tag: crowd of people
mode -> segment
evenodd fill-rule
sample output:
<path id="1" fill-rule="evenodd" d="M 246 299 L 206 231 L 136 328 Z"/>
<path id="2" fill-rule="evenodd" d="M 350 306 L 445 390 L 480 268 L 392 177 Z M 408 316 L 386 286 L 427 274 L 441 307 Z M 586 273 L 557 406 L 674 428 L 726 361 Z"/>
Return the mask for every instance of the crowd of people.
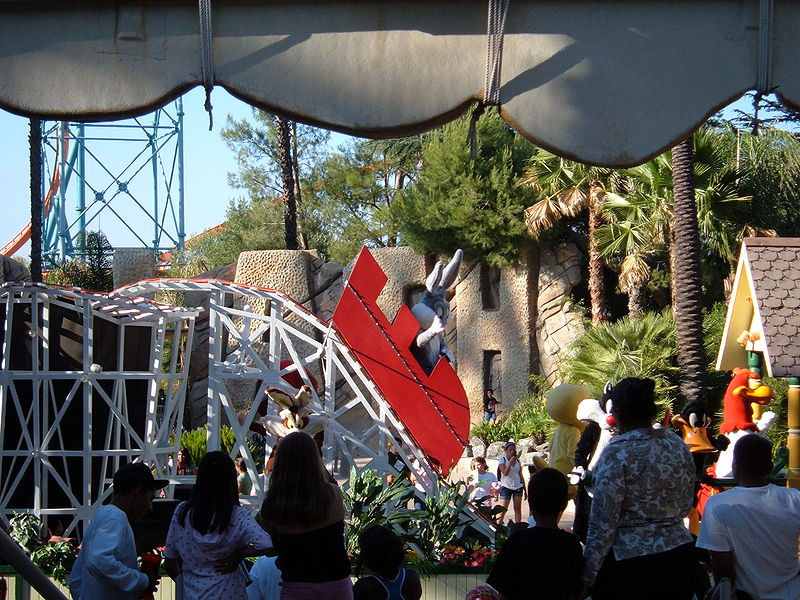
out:
<path id="1" fill-rule="evenodd" d="M 615 385 L 611 396 L 618 433 L 606 447 L 594 471 L 593 496 L 585 544 L 575 535 L 557 527 L 568 502 L 568 482 L 562 473 L 551 468 L 536 471 L 526 484 L 513 442 L 506 445 L 499 464 L 499 482 L 479 457 L 472 462 L 477 472 L 472 498 L 476 503 L 491 502 L 494 488 L 504 510 L 512 503 L 515 521 L 521 521 L 521 502 L 526 495 L 531 515 L 528 526 L 515 527 L 503 545 L 485 585 L 467 597 L 503 599 L 593 600 L 647 598 L 677 600 L 702 599 L 711 584 L 698 559 L 698 548 L 709 550 L 714 581 L 731 581 L 737 600 L 787 600 L 800 597 L 798 542 L 800 538 L 800 491 L 769 485 L 765 480 L 772 467 L 770 442 L 756 433 L 742 438 L 734 449 L 734 476 L 739 486 L 709 499 L 696 543 L 683 522 L 693 504 L 695 465 L 684 442 L 670 430 L 651 427 L 656 414 L 653 381 L 628 377 Z M 391 529 L 378 525 L 361 532 L 358 572 L 370 570 L 353 585 L 350 561 L 345 549 L 345 507 L 341 490 L 323 465 L 316 442 L 302 431 L 283 437 L 279 451 L 270 457 L 270 482 L 257 519 L 239 504 L 245 470 L 223 452 L 207 452 L 197 468 L 197 480 L 188 500 L 175 507 L 163 553 L 166 572 L 182 586 L 185 598 L 237 600 L 417 600 L 423 595 L 419 573 L 403 565 L 404 545 Z M 132 462 L 115 473 L 113 502 L 98 511 L 85 533 L 69 586 L 75 600 L 134 600 L 156 589 L 156 579 L 138 569 L 131 524 L 149 512 L 153 498 L 168 482 L 155 479 L 147 466 Z M 260 557 L 248 572 L 242 566 L 245 557 Z"/>

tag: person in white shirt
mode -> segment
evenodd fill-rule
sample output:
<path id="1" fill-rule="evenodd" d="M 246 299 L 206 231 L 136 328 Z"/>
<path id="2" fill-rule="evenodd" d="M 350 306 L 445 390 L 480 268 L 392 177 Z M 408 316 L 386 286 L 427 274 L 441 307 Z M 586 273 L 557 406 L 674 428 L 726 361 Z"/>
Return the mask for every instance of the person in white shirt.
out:
<path id="1" fill-rule="evenodd" d="M 525 487 L 525 482 L 514 442 L 510 441 L 504 445 L 504 456 L 499 457 L 498 466 L 500 474 L 500 485 L 498 505 L 507 510 L 509 503 L 513 497 L 514 523 L 522 522 L 522 513 L 521 509 L 523 497 L 527 498 L 527 493 Z M 505 517 L 506 511 L 497 516 L 501 519 Z"/>
<path id="2" fill-rule="evenodd" d="M 73 600 L 132 600 L 140 598 L 145 592 L 155 592 L 158 580 L 138 570 L 135 542 L 130 523 L 139 520 L 151 511 L 154 492 L 167 485 L 167 480 L 155 480 L 149 468 L 144 463 L 127 463 L 114 474 L 112 502 L 98 510 L 83 536 L 81 548 L 71 574 L 69 587 Z"/>
<path id="3" fill-rule="evenodd" d="M 800 536 L 800 490 L 781 487 L 766 483 L 766 476 L 772 471 L 771 444 L 765 437 L 755 434 L 743 436 L 735 445 L 733 457 L 733 474 L 738 486 L 710 498 L 706 505 L 696 546 L 710 550 L 715 580 L 727 577 L 731 579 L 739 598 L 761 600 L 786 600 L 790 598 L 800 598 L 800 562 L 798 558 L 798 540 Z"/>
<path id="4" fill-rule="evenodd" d="M 484 457 L 475 457 L 472 461 L 472 467 L 474 472 L 468 476 L 467 484 L 468 482 L 471 491 L 470 496 L 470 500 L 478 505 L 490 507 L 492 498 L 496 495 L 496 490 L 491 485 L 498 482 L 497 477 L 492 473 L 488 471 L 488 467 Z"/>

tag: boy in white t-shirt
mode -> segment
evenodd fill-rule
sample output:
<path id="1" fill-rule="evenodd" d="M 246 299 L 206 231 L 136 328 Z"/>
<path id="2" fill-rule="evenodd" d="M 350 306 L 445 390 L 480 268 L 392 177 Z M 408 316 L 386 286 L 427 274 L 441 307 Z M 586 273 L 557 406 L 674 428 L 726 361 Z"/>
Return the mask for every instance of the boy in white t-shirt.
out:
<path id="1" fill-rule="evenodd" d="M 485 457 L 474 457 L 471 464 L 473 471 L 468 477 L 467 482 L 471 491 L 470 496 L 470 500 L 477 505 L 486 507 L 490 507 L 493 499 L 496 495 L 497 486 L 491 485 L 498 482 L 497 478 L 493 473 L 489 472 Z"/>

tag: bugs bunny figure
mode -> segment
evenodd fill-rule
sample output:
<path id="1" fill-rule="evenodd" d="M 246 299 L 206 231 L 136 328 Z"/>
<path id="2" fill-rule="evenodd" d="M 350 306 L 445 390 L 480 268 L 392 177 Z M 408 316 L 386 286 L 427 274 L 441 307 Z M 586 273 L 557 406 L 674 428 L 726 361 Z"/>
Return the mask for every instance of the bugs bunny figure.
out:
<path id="1" fill-rule="evenodd" d="M 446 357 L 451 363 L 455 363 L 455 357 L 447 346 L 444 334 L 444 329 L 450 317 L 450 309 L 449 304 L 445 297 L 445 291 L 455 284 L 464 253 L 459 248 L 446 266 L 443 261 L 438 261 L 433 270 L 426 280 L 426 291 L 418 303 L 411 310 L 420 325 L 420 331 L 416 338 L 416 346 L 413 350 L 415 356 L 425 371 L 430 374 L 441 356 Z"/>

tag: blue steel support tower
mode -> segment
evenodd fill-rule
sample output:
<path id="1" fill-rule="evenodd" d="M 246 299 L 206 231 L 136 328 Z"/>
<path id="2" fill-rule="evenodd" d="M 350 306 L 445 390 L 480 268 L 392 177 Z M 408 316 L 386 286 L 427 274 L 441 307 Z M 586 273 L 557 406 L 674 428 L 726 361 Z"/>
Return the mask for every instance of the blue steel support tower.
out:
<path id="1" fill-rule="evenodd" d="M 155 253 L 184 248 L 185 234 L 184 222 L 183 107 L 180 98 L 173 103 L 143 117 L 104 123 L 42 122 L 44 213 L 43 217 L 42 252 L 45 269 L 84 255 L 87 232 L 103 230 L 112 246 L 150 248 Z"/>

